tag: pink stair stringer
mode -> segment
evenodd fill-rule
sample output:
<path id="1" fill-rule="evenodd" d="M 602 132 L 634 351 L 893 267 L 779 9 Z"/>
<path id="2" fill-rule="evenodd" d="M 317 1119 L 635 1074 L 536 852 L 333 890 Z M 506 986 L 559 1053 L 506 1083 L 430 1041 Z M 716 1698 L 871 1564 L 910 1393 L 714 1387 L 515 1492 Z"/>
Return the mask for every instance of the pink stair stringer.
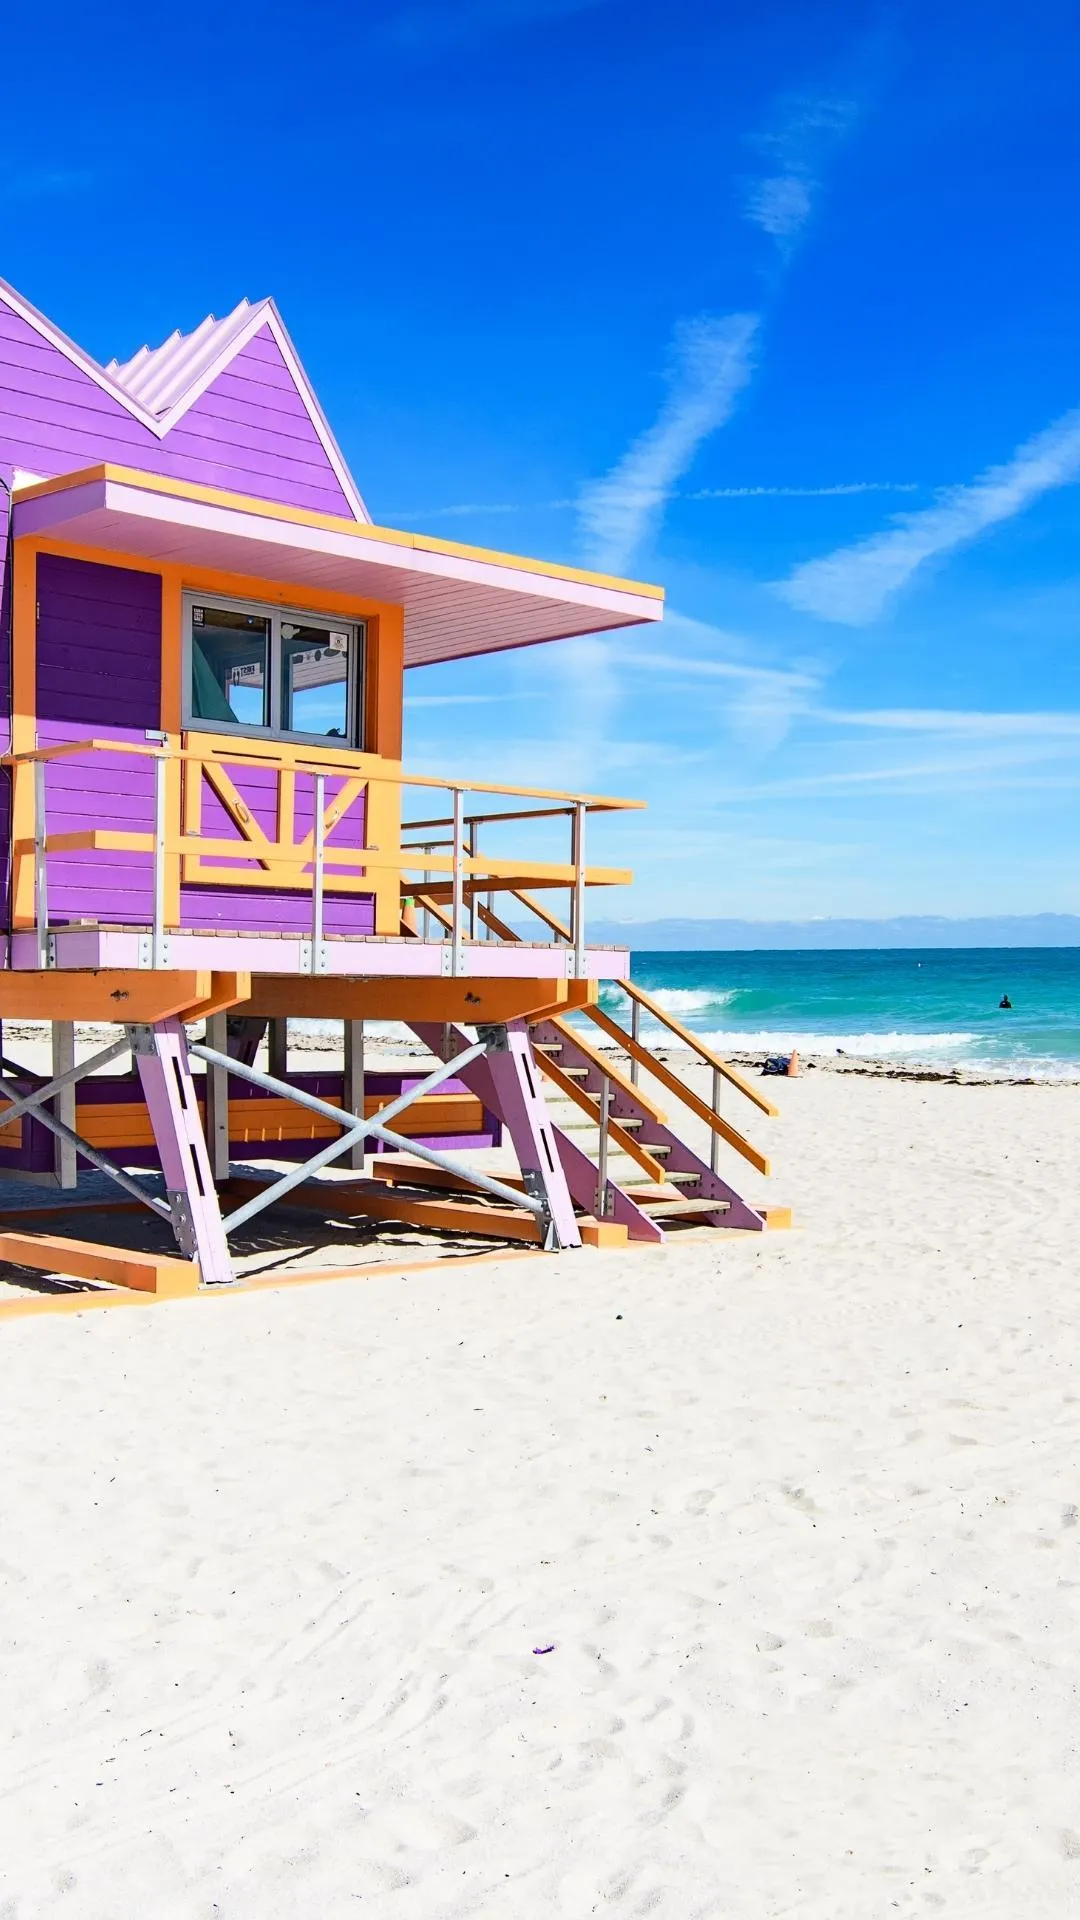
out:
<path id="1" fill-rule="evenodd" d="M 548 1110 L 526 1023 L 519 1019 L 500 1026 L 478 1027 L 478 1036 L 486 1045 L 486 1053 L 463 1068 L 459 1077 L 504 1124 L 511 1137 L 527 1192 L 544 1202 L 549 1223 L 545 1243 L 557 1248 L 576 1248 L 582 1245 L 573 1203 Z M 454 1024 L 410 1023 L 419 1040 L 439 1059 L 447 1060 L 471 1044 L 468 1035 Z"/>
<path id="2" fill-rule="evenodd" d="M 660 1148 L 665 1172 L 693 1176 L 678 1183 L 678 1195 L 689 1201 L 718 1201 L 717 1214 L 700 1214 L 701 1223 L 720 1228 L 764 1231 L 764 1217 L 678 1135 L 660 1121 L 634 1093 L 633 1089 L 609 1080 L 609 1114 L 614 1121 L 634 1121 L 634 1138 L 646 1149 Z M 600 1104 L 602 1072 L 590 1048 L 578 1045 L 568 1027 L 541 1020 L 532 1025 L 533 1038 L 558 1054 L 560 1066 L 576 1068 L 578 1086 Z M 583 1205 L 580 1193 L 574 1196 Z"/>
<path id="3" fill-rule="evenodd" d="M 593 1161 L 569 1134 L 556 1125 L 554 1131 L 558 1152 L 572 1197 L 587 1213 L 596 1213 L 598 1170 Z M 663 1231 L 609 1175 L 606 1188 L 606 1202 L 602 1217 L 626 1225 L 630 1240 L 660 1244 L 666 1239 Z"/>

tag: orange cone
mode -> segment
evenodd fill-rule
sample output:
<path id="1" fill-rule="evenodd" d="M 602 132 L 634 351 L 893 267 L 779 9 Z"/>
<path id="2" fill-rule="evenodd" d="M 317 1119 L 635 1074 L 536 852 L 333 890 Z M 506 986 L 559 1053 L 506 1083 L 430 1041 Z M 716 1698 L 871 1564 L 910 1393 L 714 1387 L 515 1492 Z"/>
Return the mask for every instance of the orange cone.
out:
<path id="1" fill-rule="evenodd" d="M 799 1063 L 799 1058 L 797 1050 L 793 1050 L 789 1058 L 788 1064 L 786 1069 L 787 1077 L 798 1077 L 800 1072 Z"/>

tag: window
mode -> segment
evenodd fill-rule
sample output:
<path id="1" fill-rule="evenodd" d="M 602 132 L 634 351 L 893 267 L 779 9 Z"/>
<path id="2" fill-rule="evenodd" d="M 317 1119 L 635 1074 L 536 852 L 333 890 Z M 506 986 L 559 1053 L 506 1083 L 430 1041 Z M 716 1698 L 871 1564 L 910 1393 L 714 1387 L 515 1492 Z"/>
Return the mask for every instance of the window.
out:
<path id="1" fill-rule="evenodd" d="M 362 627 L 298 611 L 278 610 L 189 596 L 185 600 L 185 621 L 189 653 L 188 717 L 195 726 L 227 726 L 276 734 L 331 739 L 353 746 L 359 743 L 362 712 Z"/>

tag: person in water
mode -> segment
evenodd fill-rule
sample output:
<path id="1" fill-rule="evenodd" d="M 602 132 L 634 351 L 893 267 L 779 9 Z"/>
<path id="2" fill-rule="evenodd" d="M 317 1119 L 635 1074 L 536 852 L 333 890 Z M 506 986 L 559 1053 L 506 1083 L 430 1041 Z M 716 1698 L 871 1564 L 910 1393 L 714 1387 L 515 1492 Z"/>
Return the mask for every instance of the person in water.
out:
<path id="1" fill-rule="evenodd" d="M 1004 993 L 999 1003 L 999 1010 L 1012 1010 L 1012 1003 L 1007 993 Z"/>

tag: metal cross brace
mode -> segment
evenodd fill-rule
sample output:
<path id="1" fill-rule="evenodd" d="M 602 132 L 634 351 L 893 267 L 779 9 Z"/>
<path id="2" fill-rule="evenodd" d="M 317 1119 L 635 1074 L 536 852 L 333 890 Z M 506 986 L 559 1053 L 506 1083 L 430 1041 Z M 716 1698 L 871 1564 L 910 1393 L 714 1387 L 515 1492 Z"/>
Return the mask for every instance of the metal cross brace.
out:
<path id="1" fill-rule="evenodd" d="M 390 1130 L 387 1122 L 487 1051 L 484 1043 L 477 1043 L 445 1062 L 369 1121 L 336 1107 L 288 1083 L 254 1069 L 201 1044 L 193 1043 L 189 1051 L 210 1065 L 223 1068 L 253 1084 L 310 1109 L 345 1129 L 340 1137 L 237 1209 L 222 1222 L 227 1234 L 369 1135 L 446 1171 L 460 1175 L 495 1198 L 540 1216 L 546 1211 L 542 1202 L 472 1169 L 458 1161 Z"/>
<path id="2" fill-rule="evenodd" d="M 56 1136 L 72 1145 L 79 1154 L 115 1181 L 141 1203 L 167 1220 L 171 1220 L 171 1211 L 168 1205 L 152 1195 L 134 1178 L 56 1117 L 43 1103 L 64 1087 L 79 1080 L 128 1049 L 129 1041 L 125 1039 L 114 1043 L 87 1061 L 48 1082 L 28 1095 L 20 1095 L 11 1081 L 0 1078 L 0 1093 L 11 1097 L 12 1105 L 0 1110 L 0 1125 L 29 1113 Z"/>
<path id="3" fill-rule="evenodd" d="M 57 1076 L 45 1084 L 35 1088 L 30 1094 L 16 1098 L 11 1106 L 0 1110 L 0 1125 L 7 1125 L 52 1097 L 58 1092 L 88 1076 L 129 1050 L 129 1040 L 121 1038 L 90 1058 Z M 10 1072 L 18 1072 L 15 1064 L 0 1057 L 0 1064 Z"/>

